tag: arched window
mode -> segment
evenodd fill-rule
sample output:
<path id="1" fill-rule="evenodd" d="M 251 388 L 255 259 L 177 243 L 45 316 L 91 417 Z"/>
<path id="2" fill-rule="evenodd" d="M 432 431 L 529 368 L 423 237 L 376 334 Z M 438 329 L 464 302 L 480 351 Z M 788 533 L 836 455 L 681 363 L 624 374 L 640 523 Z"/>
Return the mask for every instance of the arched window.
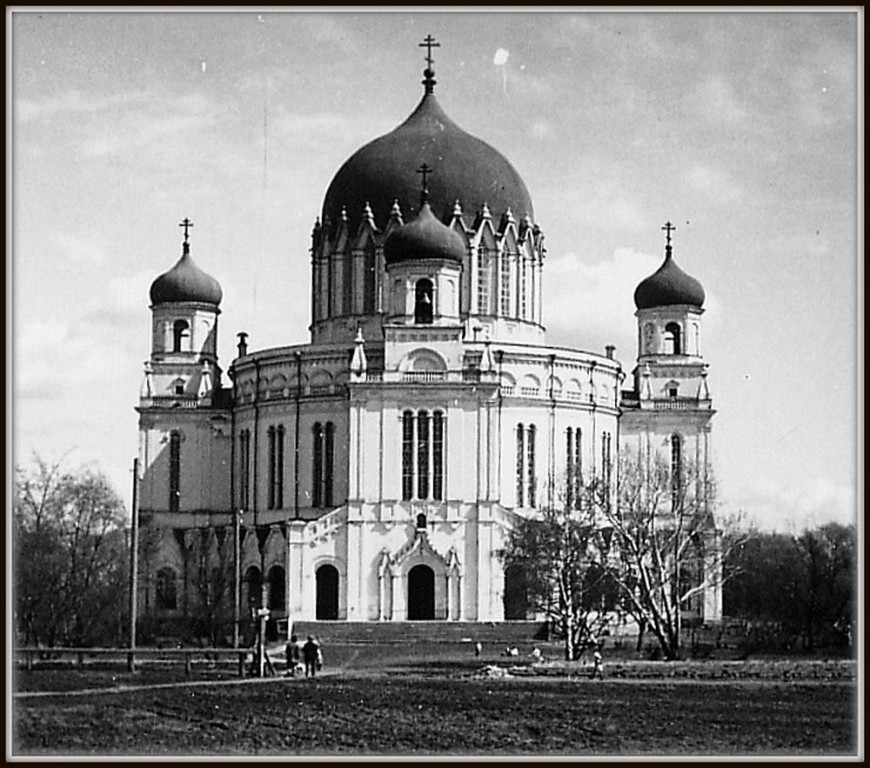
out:
<path id="1" fill-rule="evenodd" d="M 679 324 L 672 322 L 666 325 L 664 337 L 665 345 L 665 354 L 671 354 L 678 355 L 682 354 L 681 331 Z"/>
<path id="2" fill-rule="evenodd" d="M 490 305 L 491 293 L 490 285 L 491 281 L 491 256 L 483 246 L 478 250 L 478 314 L 484 315 L 491 314 L 491 307 Z"/>
<path id="3" fill-rule="evenodd" d="M 364 314 L 373 314 L 376 310 L 376 259 L 375 248 L 373 240 L 369 239 L 364 252 L 364 256 L 363 267 L 364 271 L 363 278 L 363 310 Z"/>
<path id="4" fill-rule="evenodd" d="M 269 592 L 269 609 L 274 610 L 281 611 L 285 610 L 286 604 L 286 577 L 285 570 L 281 567 L 276 565 L 271 567 L 268 574 Z"/>
<path id="5" fill-rule="evenodd" d="M 607 498 L 610 498 L 612 475 L 612 435 L 608 432 L 602 432 L 601 447 L 602 456 L 601 465 L 601 476 L 604 486 L 607 491 Z"/>
<path id="6" fill-rule="evenodd" d="M 253 610 L 256 610 L 261 607 L 262 593 L 262 578 L 260 570 L 255 566 L 251 566 L 246 570 L 244 579 L 246 594 L 246 603 L 249 613 Z"/>
<path id="7" fill-rule="evenodd" d="M 416 528 L 419 530 L 425 530 L 427 526 L 427 517 L 424 513 L 417 514 L 416 523 Z"/>
<path id="8" fill-rule="evenodd" d="M 433 283 L 429 280 L 425 278 L 417 281 L 415 288 L 415 323 L 420 324 L 431 324 L 433 321 Z"/>
<path id="9" fill-rule="evenodd" d="M 268 460 L 269 494 L 268 505 L 269 509 L 279 509 L 283 507 L 283 479 L 284 443 L 285 431 L 282 424 L 276 427 L 272 426 L 268 428 Z"/>
<path id="10" fill-rule="evenodd" d="M 166 567 L 158 571 L 156 579 L 156 607 L 160 610 L 175 610 L 177 607 L 176 584 L 176 574 L 172 568 Z"/>
<path id="11" fill-rule="evenodd" d="M 313 428 L 313 460 L 312 503 L 314 507 L 329 507 L 333 506 L 334 492 L 334 425 L 331 421 L 324 424 L 317 422 Z"/>
<path id="12" fill-rule="evenodd" d="M 416 413 L 408 409 L 402 415 L 402 500 L 421 499 L 444 500 L 444 415 L 441 411 L 430 412 L 423 410 Z"/>
<path id="13" fill-rule="evenodd" d="M 402 486 L 403 500 L 409 500 L 413 498 L 414 472 L 414 416 L 412 410 L 403 412 L 402 427 Z"/>
<path id="14" fill-rule="evenodd" d="M 671 461 L 672 506 L 675 510 L 680 502 L 682 486 L 682 475 L 683 471 L 682 460 L 682 441 L 679 435 L 673 434 L 670 439 Z"/>
<path id="15" fill-rule="evenodd" d="M 528 616 L 529 605 L 527 580 L 526 573 L 520 565 L 512 565 L 505 568 L 504 579 L 503 606 L 505 620 L 526 620 Z"/>
<path id="16" fill-rule="evenodd" d="M 566 506 L 570 508 L 580 508 L 582 489 L 582 432 L 580 428 L 574 428 L 568 427 L 567 432 L 566 471 Z"/>
<path id="17" fill-rule="evenodd" d="M 521 422 L 517 427 L 516 434 L 516 503 L 517 507 L 525 507 L 525 469 L 524 426 Z"/>
<path id="18" fill-rule="evenodd" d="M 190 334 L 189 331 L 190 327 L 187 321 L 183 320 L 176 320 L 173 326 L 173 352 L 178 352 L 187 351 L 182 348 L 186 346 L 184 340 L 188 338 Z"/>
<path id="19" fill-rule="evenodd" d="M 169 447 L 169 512 L 178 512 L 180 507 L 180 458 L 181 436 L 178 431 L 173 431 L 170 436 Z"/>
<path id="20" fill-rule="evenodd" d="M 527 489 L 528 505 L 533 508 L 536 504 L 536 429 L 535 425 L 529 425 L 527 432 L 527 457 L 528 484 Z"/>
<path id="21" fill-rule="evenodd" d="M 528 260 L 521 253 L 518 264 L 519 270 L 518 303 L 518 314 L 520 319 L 526 319 L 527 313 L 527 293 L 528 289 L 527 272 L 527 266 Z"/>
<path id="22" fill-rule="evenodd" d="M 504 252 L 499 256 L 499 311 L 502 316 L 510 316 L 511 312 L 510 273 L 510 261 L 515 259 L 517 255 Z"/>
<path id="23" fill-rule="evenodd" d="M 239 481 L 239 500 L 240 508 L 245 510 L 250 508 L 250 439 L 251 435 L 249 430 L 243 430 L 239 436 Z"/>

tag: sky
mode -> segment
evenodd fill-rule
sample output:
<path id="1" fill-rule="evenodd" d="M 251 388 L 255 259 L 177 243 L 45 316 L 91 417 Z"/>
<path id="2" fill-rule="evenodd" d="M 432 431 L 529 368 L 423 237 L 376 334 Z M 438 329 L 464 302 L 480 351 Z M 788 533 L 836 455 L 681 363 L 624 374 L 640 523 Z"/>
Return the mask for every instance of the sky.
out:
<path id="1" fill-rule="evenodd" d="M 10 9 L 7 113 L 12 196 L 7 211 L 7 259 L 11 272 L 11 436 L 15 463 L 27 465 L 34 456 L 102 469 L 129 507 L 132 462 L 137 450 L 137 399 L 150 346 L 149 286 L 181 256 L 181 219 L 191 218 L 191 256 L 223 286 L 218 349 L 224 369 L 235 356 L 236 332 L 247 331 L 251 350 L 307 342 L 310 317 L 309 237 L 331 178 L 357 148 L 402 123 L 422 97 L 423 38 L 430 33 L 441 43 L 434 53 L 438 101 L 456 124 L 504 153 L 526 181 L 545 240 L 544 317 L 550 343 L 601 352 L 611 343 L 629 375 L 636 356 L 635 286 L 662 263 L 665 221 L 674 222 L 674 259 L 707 290 L 702 343 L 714 405 L 713 441 L 722 513 L 766 529 L 796 532 L 811 524 L 856 521 L 859 370 L 863 349 L 857 249 L 863 232 L 863 201 L 858 198 L 859 103 L 863 104 L 862 50 L 855 11 L 592 12 L 576 10 L 488 12 L 256 12 L 64 12 Z"/>

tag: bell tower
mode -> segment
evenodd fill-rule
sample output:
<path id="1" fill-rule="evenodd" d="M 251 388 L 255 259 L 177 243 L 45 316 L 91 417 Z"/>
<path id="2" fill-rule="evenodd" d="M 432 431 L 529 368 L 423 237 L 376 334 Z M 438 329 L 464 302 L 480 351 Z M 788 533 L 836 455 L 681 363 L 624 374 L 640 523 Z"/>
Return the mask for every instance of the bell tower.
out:
<path id="1" fill-rule="evenodd" d="M 701 333 L 705 292 L 700 282 L 683 271 L 673 258 L 672 234 L 677 228 L 668 221 L 662 229 L 666 232 L 665 258 L 658 270 L 639 284 L 634 295 L 637 323 L 637 360 L 633 375 L 633 389 L 622 394 L 620 427 L 621 443 L 634 451 L 646 463 L 664 459 L 673 472 L 694 477 L 696 499 L 701 499 L 706 519 L 698 568 L 699 573 L 719 568 L 720 535 L 713 525 L 709 501 L 710 479 L 712 475 L 712 418 L 715 413 L 707 380 L 708 364 L 702 356 Z M 683 607 L 686 615 L 705 621 L 719 621 L 722 615 L 721 578 L 710 577 L 710 585 Z"/>
<path id="2" fill-rule="evenodd" d="M 152 319 L 150 356 L 146 363 L 139 399 L 140 465 L 143 471 L 140 504 L 143 512 L 165 512 L 174 513 L 227 511 L 229 502 L 229 471 L 221 477 L 220 467 L 229 468 L 230 426 L 228 392 L 222 389 L 217 353 L 218 308 L 223 295 L 219 283 L 195 264 L 191 256 L 189 238 L 193 222 L 186 218 L 179 225 L 185 230 L 181 257 L 172 268 L 153 282 L 150 291 Z M 183 518 L 177 518 L 171 525 L 185 525 Z M 215 462 L 225 452 L 225 460 Z"/>

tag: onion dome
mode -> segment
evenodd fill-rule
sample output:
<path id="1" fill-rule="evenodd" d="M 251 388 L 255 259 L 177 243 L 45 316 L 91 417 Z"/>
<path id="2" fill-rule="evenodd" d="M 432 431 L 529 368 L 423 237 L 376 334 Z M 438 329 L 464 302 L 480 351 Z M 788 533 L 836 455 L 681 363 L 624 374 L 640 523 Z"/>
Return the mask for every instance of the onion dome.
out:
<path id="1" fill-rule="evenodd" d="M 428 201 L 424 200 L 418 216 L 414 220 L 395 229 L 387 238 L 384 245 L 384 255 L 386 264 L 393 264 L 409 260 L 429 259 L 452 260 L 461 264 L 466 252 L 466 245 L 462 236 L 453 229 L 440 222 L 435 216 Z"/>
<path id="2" fill-rule="evenodd" d="M 185 241 L 183 245 L 183 254 L 177 263 L 168 271 L 157 278 L 151 285 L 150 296 L 152 304 L 191 302 L 219 305 L 222 298 L 222 290 L 219 283 L 195 264 L 189 252 L 189 243 Z"/>
<path id="3" fill-rule="evenodd" d="M 702 308 L 705 298 L 705 292 L 700 282 L 683 271 L 673 259 L 670 238 L 670 231 L 675 228 L 669 223 L 665 226 L 668 231 L 665 260 L 656 272 L 642 281 L 635 290 L 634 301 L 638 309 L 647 309 L 664 306 L 687 305 Z"/>
<path id="4" fill-rule="evenodd" d="M 534 215 L 531 199 L 525 184 L 510 162 L 490 145 L 459 128 L 446 114 L 438 103 L 434 94 L 434 72 L 428 67 L 424 73 L 425 92 L 414 112 L 397 128 L 363 146 L 342 165 L 328 188 L 322 209 L 322 220 L 329 232 L 341 219 L 341 212 L 344 207 L 354 220 L 350 222 L 352 230 L 358 225 L 360 214 L 368 202 L 378 222 L 387 222 L 395 200 L 399 200 L 402 210 L 411 215 L 418 209 L 418 188 L 407 170 L 426 162 L 437 171 L 437 177 L 431 185 L 429 201 L 434 213 L 443 220 L 448 219 L 458 199 L 465 211 L 476 212 L 487 202 L 497 216 L 510 208 L 517 216 Z"/>

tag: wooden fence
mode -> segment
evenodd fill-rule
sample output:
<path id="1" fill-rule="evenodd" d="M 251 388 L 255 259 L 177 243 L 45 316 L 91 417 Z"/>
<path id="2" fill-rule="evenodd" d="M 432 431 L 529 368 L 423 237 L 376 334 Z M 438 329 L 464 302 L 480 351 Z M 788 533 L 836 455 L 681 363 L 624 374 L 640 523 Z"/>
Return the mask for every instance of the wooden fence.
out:
<path id="1" fill-rule="evenodd" d="M 29 670 L 48 664 L 66 661 L 73 664 L 79 669 L 83 669 L 90 663 L 115 660 L 126 660 L 128 671 L 135 671 L 137 661 L 183 661 L 186 676 L 191 674 L 194 663 L 215 662 L 224 659 L 237 659 L 239 676 L 244 676 L 247 659 L 256 660 L 256 648 L 156 648 L 138 647 L 134 649 L 124 648 L 20 647 L 13 650 L 13 658 L 19 665 Z"/>

